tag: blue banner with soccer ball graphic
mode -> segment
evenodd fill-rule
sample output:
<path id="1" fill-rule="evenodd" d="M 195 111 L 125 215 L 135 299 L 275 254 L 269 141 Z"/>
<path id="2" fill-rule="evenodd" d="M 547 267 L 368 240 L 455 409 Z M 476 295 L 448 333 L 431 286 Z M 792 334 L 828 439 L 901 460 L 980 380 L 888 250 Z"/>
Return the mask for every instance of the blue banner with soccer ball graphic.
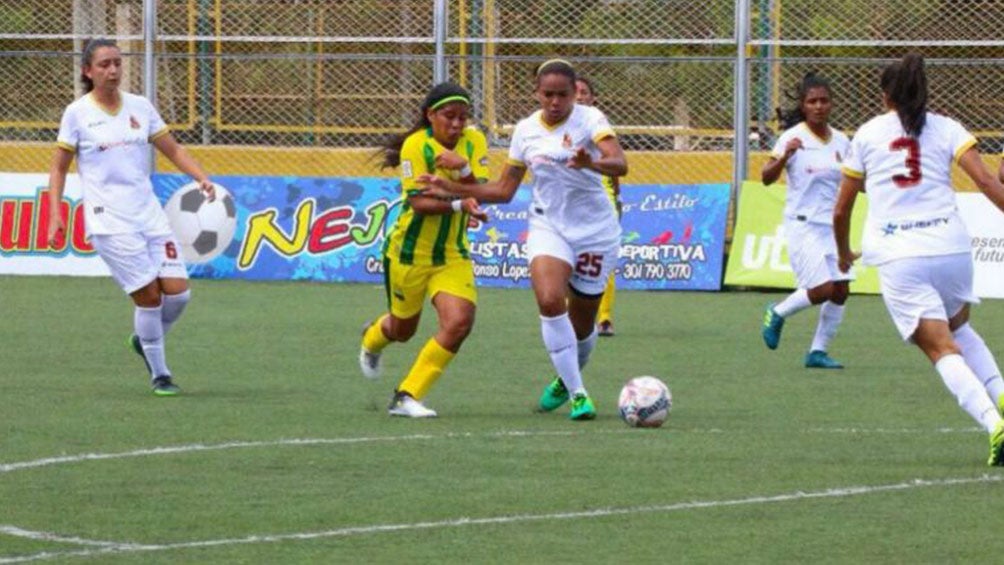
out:
<path id="1" fill-rule="evenodd" d="M 216 177 L 218 196 L 215 202 L 206 201 L 186 176 L 159 174 L 153 177 L 155 190 L 168 213 L 193 277 L 274 280 L 309 280 L 381 283 L 382 279 L 382 247 L 384 236 L 396 220 L 400 199 L 400 183 L 394 178 L 253 177 L 235 176 Z M 617 273 L 618 284 L 621 288 L 715 290 L 720 288 L 729 191 L 727 184 L 699 185 L 623 185 L 622 190 L 624 236 Z M 486 205 L 491 221 L 470 230 L 471 254 L 479 284 L 486 286 L 530 286 L 525 242 L 530 189 L 523 186 L 508 205 Z"/>

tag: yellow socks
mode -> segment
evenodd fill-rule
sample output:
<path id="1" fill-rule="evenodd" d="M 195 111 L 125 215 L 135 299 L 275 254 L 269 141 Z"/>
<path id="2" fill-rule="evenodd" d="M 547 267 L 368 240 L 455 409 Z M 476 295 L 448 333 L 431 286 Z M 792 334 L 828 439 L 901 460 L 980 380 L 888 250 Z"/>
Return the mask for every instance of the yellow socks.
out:
<path id="1" fill-rule="evenodd" d="M 435 339 L 430 338 L 420 352 L 407 376 L 403 380 L 398 387 L 397 391 L 407 393 L 417 400 L 424 397 L 432 386 L 439 378 L 447 365 L 451 362 L 455 355 L 441 346 Z"/>
<path id="2" fill-rule="evenodd" d="M 391 342 L 385 335 L 382 330 L 382 324 L 387 315 L 385 314 L 372 323 L 363 334 L 362 345 L 369 353 L 378 354 Z"/>
<path id="3" fill-rule="evenodd" d="M 609 278 L 603 295 L 600 302 L 598 315 L 597 318 L 600 321 L 608 321 L 612 320 L 613 310 L 615 299 L 615 277 L 612 273 Z"/>

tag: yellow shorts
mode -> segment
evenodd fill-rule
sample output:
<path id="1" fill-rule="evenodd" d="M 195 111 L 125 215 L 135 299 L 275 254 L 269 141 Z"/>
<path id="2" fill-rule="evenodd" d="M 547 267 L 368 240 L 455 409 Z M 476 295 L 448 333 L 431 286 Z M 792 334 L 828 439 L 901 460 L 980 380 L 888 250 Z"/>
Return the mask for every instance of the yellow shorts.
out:
<path id="1" fill-rule="evenodd" d="M 456 261 L 439 266 L 423 265 L 403 265 L 389 258 L 385 258 L 385 287 L 388 297 L 389 310 L 395 317 L 403 319 L 411 318 L 420 313 L 424 305 L 425 297 L 434 298 L 440 291 L 464 299 L 477 305 L 477 294 L 472 263 L 468 261 Z"/>

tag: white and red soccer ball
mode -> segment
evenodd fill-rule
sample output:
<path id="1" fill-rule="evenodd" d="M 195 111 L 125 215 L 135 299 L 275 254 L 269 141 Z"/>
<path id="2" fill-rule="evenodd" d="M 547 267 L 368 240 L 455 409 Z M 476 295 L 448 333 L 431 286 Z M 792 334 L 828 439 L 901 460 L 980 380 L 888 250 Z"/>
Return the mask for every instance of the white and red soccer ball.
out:
<path id="1" fill-rule="evenodd" d="M 672 396 L 666 384 L 656 377 L 648 376 L 639 376 L 631 379 L 625 384 L 620 393 L 618 404 L 621 417 L 630 427 L 648 427 L 652 428 L 661 426 L 667 418 L 672 404 Z"/>

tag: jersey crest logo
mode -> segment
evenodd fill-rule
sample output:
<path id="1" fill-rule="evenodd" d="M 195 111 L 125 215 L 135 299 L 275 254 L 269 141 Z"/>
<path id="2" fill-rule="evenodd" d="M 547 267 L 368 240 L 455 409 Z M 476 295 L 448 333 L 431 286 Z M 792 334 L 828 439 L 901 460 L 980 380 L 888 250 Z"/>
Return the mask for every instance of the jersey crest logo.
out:
<path id="1" fill-rule="evenodd" d="M 130 123 L 130 127 L 133 129 L 140 129 L 140 123 L 137 118 L 131 115 L 130 115 L 129 119 Z"/>
<path id="2" fill-rule="evenodd" d="M 571 136 L 567 133 L 565 133 L 562 140 L 562 147 L 567 149 L 572 147 L 572 141 Z"/>

